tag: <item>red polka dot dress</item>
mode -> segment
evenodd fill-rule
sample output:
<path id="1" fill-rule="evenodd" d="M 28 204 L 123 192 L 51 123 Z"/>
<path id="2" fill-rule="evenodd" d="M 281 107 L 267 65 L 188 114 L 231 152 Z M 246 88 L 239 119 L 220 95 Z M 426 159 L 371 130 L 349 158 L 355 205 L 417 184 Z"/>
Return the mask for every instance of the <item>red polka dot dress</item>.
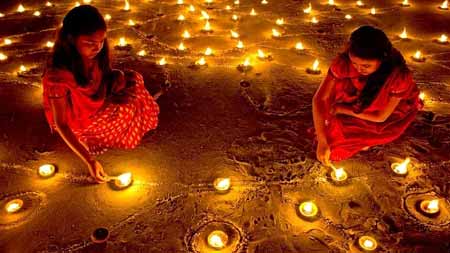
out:
<path id="1" fill-rule="evenodd" d="M 132 71 L 128 71 L 125 76 L 127 85 L 124 91 L 126 91 L 126 102 L 114 103 L 106 97 L 106 87 L 104 87 L 98 82 L 86 87 L 79 87 L 75 81 L 73 76 L 69 71 L 59 70 L 46 72 L 43 79 L 44 93 L 44 107 L 49 124 L 54 129 L 55 127 L 52 114 L 49 105 L 49 99 L 56 98 L 62 98 L 67 100 L 67 110 L 66 114 L 69 127 L 78 138 L 88 149 L 93 154 L 98 154 L 103 152 L 108 148 L 121 148 L 128 149 L 135 148 L 140 142 L 145 133 L 157 127 L 158 123 L 159 106 L 145 88 L 143 78 L 139 73 Z M 96 97 L 92 94 L 104 94 Z"/>

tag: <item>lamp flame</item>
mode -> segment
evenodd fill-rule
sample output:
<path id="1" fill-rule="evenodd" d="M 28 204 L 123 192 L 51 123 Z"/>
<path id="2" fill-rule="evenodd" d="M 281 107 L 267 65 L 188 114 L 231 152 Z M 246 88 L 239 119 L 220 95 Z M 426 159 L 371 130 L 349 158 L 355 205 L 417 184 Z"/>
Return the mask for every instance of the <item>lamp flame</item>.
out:
<path id="1" fill-rule="evenodd" d="M 125 38 L 123 37 L 122 36 L 119 40 L 118 46 L 123 47 L 127 46 L 128 43 L 127 42 Z"/>
<path id="2" fill-rule="evenodd" d="M 364 6 L 364 3 L 362 1 L 358 1 L 357 0 L 356 5 L 360 7 Z"/>
<path id="3" fill-rule="evenodd" d="M 0 53 L 0 61 L 4 61 L 7 60 L 8 57 L 4 54 L 2 53 Z"/>
<path id="4" fill-rule="evenodd" d="M 182 35 L 183 38 L 190 38 L 191 37 L 190 33 L 186 30 L 185 30 Z"/>
<path id="5" fill-rule="evenodd" d="M 448 0 L 445 0 L 439 7 L 439 8 L 447 10 L 448 8 Z"/>
<path id="6" fill-rule="evenodd" d="M 205 51 L 204 54 L 207 56 L 209 56 L 213 54 L 213 50 L 212 49 L 208 47 Z"/>
<path id="7" fill-rule="evenodd" d="M 162 66 L 163 66 L 167 64 L 167 62 L 164 57 L 162 58 L 158 61 L 158 64 Z"/>
<path id="8" fill-rule="evenodd" d="M 6 212 L 11 213 L 17 212 L 18 211 L 22 208 L 23 204 L 23 200 L 19 199 L 15 199 L 13 200 L 12 200 L 7 203 L 6 202 L 5 208 Z"/>
<path id="9" fill-rule="evenodd" d="M 232 30 L 229 32 L 231 33 L 231 37 L 234 38 L 239 38 L 239 33 L 236 32 Z"/>
<path id="10" fill-rule="evenodd" d="M 399 36 L 401 39 L 407 39 L 408 37 L 406 30 L 406 28 L 404 28 L 402 32 Z"/>
<path id="11" fill-rule="evenodd" d="M 197 65 L 205 65 L 206 64 L 206 60 L 202 57 L 194 63 Z"/>
<path id="12" fill-rule="evenodd" d="M 312 10 L 312 6 L 310 2 L 308 6 L 308 7 L 304 9 L 303 8 L 303 12 L 308 14 L 311 13 Z"/>
<path id="13" fill-rule="evenodd" d="M 238 42 L 236 47 L 240 49 L 244 48 L 244 45 L 242 41 L 238 41 Z"/>
<path id="14" fill-rule="evenodd" d="M 256 11 L 252 8 L 252 9 L 250 13 L 251 16 L 256 16 L 257 15 Z"/>
<path id="15" fill-rule="evenodd" d="M 17 12 L 21 13 L 25 12 L 25 7 L 21 4 L 20 4 L 17 9 Z"/>
<path id="16" fill-rule="evenodd" d="M 448 37 L 444 34 L 443 34 L 439 37 L 438 41 L 441 43 L 447 43 L 448 41 Z"/>
<path id="17" fill-rule="evenodd" d="M 132 174 L 129 172 L 125 173 L 124 173 L 118 176 L 115 182 L 118 187 L 126 187 L 130 185 L 132 181 Z"/>
<path id="18" fill-rule="evenodd" d="M 406 158 L 402 163 L 394 163 L 392 166 L 395 173 L 402 175 L 406 174 L 408 171 L 408 166 L 410 162 L 410 158 Z"/>
<path id="19" fill-rule="evenodd" d="M 282 34 L 275 29 L 272 29 L 272 36 L 275 37 L 280 37 L 281 35 Z"/>
<path id="20" fill-rule="evenodd" d="M 371 8 L 370 13 L 372 15 L 376 15 L 376 10 L 373 6 L 373 8 Z"/>
<path id="21" fill-rule="evenodd" d="M 184 46 L 183 42 L 181 42 L 178 47 L 179 48 L 177 49 L 182 51 L 186 49 L 185 44 Z"/>
<path id="22" fill-rule="evenodd" d="M 276 20 L 276 24 L 279 25 L 283 25 L 284 23 L 284 19 L 282 18 L 280 18 Z"/>
<path id="23" fill-rule="evenodd" d="M 124 6 L 123 10 L 125 11 L 129 11 L 130 9 L 130 5 L 128 1 L 129 0 L 125 0 Z"/>
<path id="24" fill-rule="evenodd" d="M 297 42 L 295 46 L 295 49 L 300 50 L 304 50 L 304 47 L 302 43 L 301 42 Z"/>

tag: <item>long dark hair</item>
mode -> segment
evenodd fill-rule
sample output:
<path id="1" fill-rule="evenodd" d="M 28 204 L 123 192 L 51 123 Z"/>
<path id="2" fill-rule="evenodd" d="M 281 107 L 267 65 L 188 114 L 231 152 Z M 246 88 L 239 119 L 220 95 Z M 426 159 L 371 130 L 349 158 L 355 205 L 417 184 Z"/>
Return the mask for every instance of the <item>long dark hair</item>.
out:
<path id="1" fill-rule="evenodd" d="M 394 69 L 397 69 L 402 72 L 409 72 L 405 60 L 399 51 L 394 48 L 385 33 L 380 29 L 370 26 L 362 26 L 352 32 L 346 49 L 343 54 L 346 58 L 350 54 L 363 59 L 374 60 L 376 59 L 382 61 L 378 69 L 367 77 L 367 81 L 357 101 L 355 112 L 359 113 L 369 106 L 377 96 L 387 79 Z"/>
<path id="2" fill-rule="evenodd" d="M 81 5 L 70 10 L 64 18 L 62 27 L 57 31 L 57 38 L 51 55 L 47 65 L 48 68 L 65 69 L 73 73 L 75 79 L 80 86 L 86 86 L 88 83 L 88 78 L 84 73 L 83 62 L 81 56 L 76 48 L 74 44 L 74 39 L 81 35 L 90 35 L 100 30 L 105 31 L 107 30 L 106 23 L 102 16 L 96 8 L 90 5 Z M 108 43 L 106 39 L 101 50 L 96 57 L 98 60 L 98 65 L 103 75 L 102 79 L 105 81 L 111 72 L 111 67 Z"/>

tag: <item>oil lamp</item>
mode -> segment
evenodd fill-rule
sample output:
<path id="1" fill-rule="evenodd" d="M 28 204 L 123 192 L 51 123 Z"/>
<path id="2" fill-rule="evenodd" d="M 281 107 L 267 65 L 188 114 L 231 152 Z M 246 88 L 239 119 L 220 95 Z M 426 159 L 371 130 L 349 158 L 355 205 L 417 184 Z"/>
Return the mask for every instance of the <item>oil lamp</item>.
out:
<path id="1" fill-rule="evenodd" d="M 147 54 L 145 50 L 141 50 L 136 54 L 139 56 L 143 57 L 147 55 Z"/>
<path id="2" fill-rule="evenodd" d="M 112 17 L 110 14 L 105 14 L 104 18 L 106 21 L 110 21 Z"/>
<path id="3" fill-rule="evenodd" d="M 214 187 L 218 192 L 222 193 L 226 192 L 230 189 L 231 185 L 231 181 L 230 178 L 216 178 L 213 183 Z"/>
<path id="4" fill-rule="evenodd" d="M 130 5 L 128 1 L 129 0 L 125 0 L 124 4 L 123 11 L 130 11 L 131 10 Z"/>
<path id="5" fill-rule="evenodd" d="M 231 36 L 231 37 L 236 39 L 240 37 L 239 33 L 236 32 L 232 30 L 230 30 Z"/>
<path id="6" fill-rule="evenodd" d="M 266 0 L 262 0 L 261 3 L 263 5 L 267 5 L 268 3 L 268 1 Z"/>
<path id="7" fill-rule="evenodd" d="M 272 56 L 269 54 L 264 53 L 261 49 L 258 49 L 257 54 L 258 52 L 258 58 L 262 60 L 272 60 Z"/>
<path id="8" fill-rule="evenodd" d="M 252 69 L 252 67 L 250 63 L 250 59 L 247 57 L 244 61 L 244 62 L 238 65 L 237 68 L 238 70 L 242 72 L 246 72 Z"/>
<path id="9" fill-rule="evenodd" d="M 304 50 L 304 47 L 302 43 L 301 42 L 297 42 L 295 46 L 295 49 L 298 50 Z"/>
<path id="10" fill-rule="evenodd" d="M 425 58 L 419 50 L 417 50 L 415 54 L 412 57 L 413 60 L 417 62 L 424 62 L 426 59 Z"/>
<path id="11" fill-rule="evenodd" d="M 377 247 L 377 242 L 373 237 L 367 236 L 361 236 L 358 241 L 359 246 L 364 250 L 367 251 L 374 251 Z"/>
<path id="12" fill-rule="evenodd" d="M 401 4 L 402 7 L 409 7 L 410 6 L 410 2 L 409 4 L 408 0 L 403 0 L 403 2 Z"/>
<path id="13" fill-rule="evenodd" d="M 20 4 L 17 9 L 18 14 L 19 13 L 21 13 L 25 12 L 25 7 L 21 4 Z"/>
<path id="14" fill-rule="evenodd" d="M 358 7 L 363 7 L 366 5 L 361 1 L 357 1 L 356 4 Z"/>
<path id="15" fill-rule="evenodd" d="M 178 47 L 178 50 L 183 51 L 186 49 L 185 44 L 184 46 L 183 42 L 181 42 Z"/>
<path id="16" fill-rule="evenodd" d="M 279 25 L 283 25 L 284 23 L 284 19 L 282 18 L 280 18 L 276 20 L 276 24 Z"/>
<path id="17" fill-rule="evenodd" d="M 159 65 L 163 66 L 167 64 L 167 62 L 164 57 L 162 58 L 158 61 L 158 65 Z"/>
<path id="18" fill-rule="evenodd" d="M 179 21 L 184 21 L 185 20 L 185 16 L 181 14 L 177 17 L 178 22 Z"/>
<path id="19" fill-rule="evenodd" d="M 316 59 L 311 67 L 307 68 L 307 73 L 312 74 L 320 74 L 321 72 L 322 71 L 318 68 L 319 64 L 319 61 Z"/>
<path id="20" fill-rule="evenodd" d="M 437 39 L 437 40 L 438 43 L 442 44 L 446 44 L 448 43 L 448 39 L 447 35 L 443 34 Z"/>
<path id="21" fill-rule="evenodd" d="M 1 53 L 0 54 L 0 61 L 4 61 L 8 59 L 8 58 L 5 54 Z"/>
<path id="22" fill-rule="evenodd" d="M 315 204 L 311 201 L 305 201 L 307 202 L 302 202 L 299 207 L 300 214 L 305 217 L 310 218 L 311 218 L 317 215 L 318 211 L 318 208 L 316 204 Z"/>
<path id="23" fill-rule="evenodd" d="M 204 57 L 201 57 L 199 60 L 195 61 L 195 65 L 202 66 L 206 65 L 206 59 L 205 61 Z"/>
<path id="24" fill-rule="evenodd" d="M 190 33 L 186 30 L 185 30 L 182 35 L 183 38 L 190 38 L 191 37 Z"/>
<path id="25" fill-rule="evenodd" d="M 5 39 L 4 40 L 4 45 L 11 45 L 12 44 L 12 40 L 7 38 Z"/>
<path id="26" fill-rule="evenodd" d="M 23 65 L 22 64 L 17 72 L 18 75 L 20 75 L 26 72 L 27 71 L 29 70 Z"/>
<path id="27" fill-rule="evenodd" d="M 132 178 L 132 174 L 129 172 L 119 175 L 116 179 L 115 177 L 114 183 L 116 187 L 121 188 L 125 188 L 131 185 L 133 179 Z"/>
<path id="28" fill-rule="evenodd" d="M 317 18 L 316 17 L 312 17 L 311 19 L 311 23 L 316 24 L 319 22 Z"/>
<path id="29" fill-rule="evenodd" d="M 272 29 L 272 37 L 277 38 L 281 37 L 281 33 L 277 30 L 276 29 Z"/>
<path id="30" fill-rule="evenodd" d="M 238 49 L 243 49 L 244 47 L 244 46 L 243 42 L 239 40 L 236 46 Z"/>
<path id="31" fill-rule="evenodd" d="M 404 40 L 408 39 L 408 34 L 407 36 L 406 28 L 404 28 L 402 32 L 399 36 L 400 38 Z"/>
<path id="32" fill-rule="evenodd" d="M 33 16 L 39 17 L 41 14 L 41 12 L 39 11 L 35 11 L 33 14 Z"/>
<path id="33" fill-rule="evenodd" d="M 251 16 L 256 16 L 257 15 L 256 11 L 252 8 L 252 9 L 250 13 Z"/>
<path id="34" fill-rule="evenodd" d="M 119 47 L 127 47 L 129 45 L 124 37 L 120 37 L 122 38 L 119 38 L 119 41 L 117 45 Z"/>
<path id="35" fill-rule="evenodd" d="M 311 13 L 312 9 L 312 6 L 310 2 L 308 6 L 308 7 L 304 9 L 303 8 L 303 12 L 307 14 Z"/>
<path id="36" fill-rule="evenodd" d="M 207 33 L 213 32 L 212 31 L 211 26 L 208 20 L 207 20 L 204 26 L 201 31 Z"/>
<path id="37" fill-rule="evenodd" d="M 213 50 L 212 49 L 208 47 L 207 49 L 206 47 L 205 53 L 204 51 L 205 56 L 209 56 L 213 55 Z"/>
<path id="38" fill-rule="evenodd" d="M 22 208 L 23 204 L 23 200 L 19 199 L 15 199 L 6 203 L 5 208 L 5 209 L 7 213 L 13 213 L 17 212 Z"/>
<path id="39" fill-rule="evenodd" d="M 53 176 L 56 171 L 56 169 L 54 165 L 52 164 L 44 164 L 38 168 L 38 172 L 39 176 L 44 177 L 42 178 L 47 178 Z"/>
<path id="40" fill-rule="evenodd" d="M 433 199 L 431 200 L 424 200 L 420 202 L 420 209 L 423 213 L 431 215 L 439 213 L 440 209 L 439 208 L 439 200 L 437 199 Z"/>
<path id="41" fill-rule="evenodd" d="M 372 15 L 376 15 L 376 10 L 373 6 L 373 8 L 371 8 L 370 13 Z"/>
<path id="42" fill-rule="evenodd" d="M 346 172 L 343 168 L 333 168 L 332 173 L 331 171 L 331 176 L 333 180 L 337 182 L 341 182 L 346 180 L 348 176 Z"/>
<path id="43" fill-rule="evenodd" d="M 345 17 L 345 19 L 350 20 L 352 19 L 352 16 L 350 14 L 346 14 Z"/>
<path id="44" fill-rule="evenodd" d="M 224 248 L 227 245 L 228 241 L 228 235 L 224 232 L 220 230 L 215 230 L 209 234 L 207 238 L 208 244 L 208 245 L 216 250 L 220 250 Z"/>
<path id="45" fill-rule="evenodd" d="M 410 162 L 410 158 L 406 158 L 403 162 L 399 163 L 393 163 L 391 166 L 392 169 L 396 174 L 401 175 L 406 175 L 408 172 L 408 166 Z"/>
<path id="46" fill-rule="evenodd" d="M 445 0 L 439 7 L 439 9 L 446 10 L 448 10 L 449 9 L 448 4 L 448 0 Z"/>

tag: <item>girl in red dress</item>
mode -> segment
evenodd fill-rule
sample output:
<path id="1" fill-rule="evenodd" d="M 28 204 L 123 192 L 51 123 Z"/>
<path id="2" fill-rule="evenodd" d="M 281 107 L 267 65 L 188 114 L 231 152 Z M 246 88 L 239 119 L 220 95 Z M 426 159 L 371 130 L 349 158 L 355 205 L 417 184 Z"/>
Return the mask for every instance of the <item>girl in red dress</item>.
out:
<path id="1" fill-rule="evenodd" d="M 56 130 L 65 142 L 73 151 L 87 166 L 92 177 L 98 182 L 104 182 L 108 179 L 101 164 L 95 159 L 94 155 L 103 152 L 108 148 L 133 148 L 137 146 L 145 133 L 157 127 L 158 121 L 159 108 L 154 99 L 145 88 L 142 76 L 136 72 L 115 70 L 111 68 L 108 45 L 106 37 L 106 24 L 102 16 L 95 7 L 88 5 L 83 5 L 73 9 L 64 17 L 63 24 L 58 33 L 54 48 L 43 77 L 43 102 L 47 120 L 52 130 Z"/>
<path id="2" fill-rule="evenodd" d="M 361 150 L 364 150 L 372 146 L 388 143 L 398 138 L 406 129 L 415 118 L 417 111 L 422 107 L 422 103 L 419 99 L 419 92 L 415 83 L 402 55 L 394 48 L 384 32 L 379 29 L 369 26 L 362 26 L 352 33 L 346 49 L 332 63 L 326 77 L 316 92 L 313 99 L 313 116 L 318 145 L 316 151 L 317 159 L 326 165 L 330 165 L 330 161 L 337 161 L 349 158 Z"/>

